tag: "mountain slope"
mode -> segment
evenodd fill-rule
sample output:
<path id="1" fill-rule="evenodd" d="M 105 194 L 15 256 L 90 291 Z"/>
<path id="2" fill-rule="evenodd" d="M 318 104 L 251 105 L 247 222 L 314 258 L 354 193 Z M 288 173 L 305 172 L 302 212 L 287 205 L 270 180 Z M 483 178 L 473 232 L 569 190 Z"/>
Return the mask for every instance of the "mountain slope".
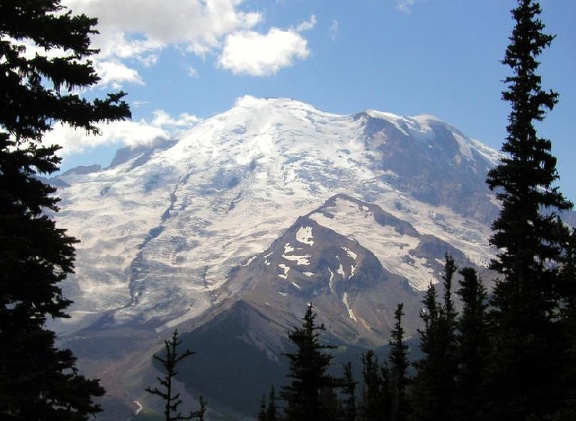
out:
<path id="1" fill-rule="evenodd" d="M 77 249 L 76 274 L 65 281 L 64 293 L 75 302 L 71 309 L 72 318 L 54 325 L 63 343 L 76 351 L 84 368 L 101 379 L 111 394 L 112 420 L 121 413 L 130 415 L 135 400 L 149 406 L 142 390 L 155 378 L 149 360 L 175 326 L 197 354 L 197 364 L 183 380 L 189 388 L 204 388 L 208 399 L 247 412 L 252 397 L 266 392 L 269 385 L 243 384 L 239 375 L 203 386 L 203 380 L 216 372 L 240 373 L 247 369 L 264 371 L 260 382 L 279 381 L 287 329 L 299 324 L 308 302 L 314 304 L 328 339 L 357 354 L 367 347 L 387 345 L 396 305 L 403 301 L 407 334 L 416 333 L 422 290 L 440 279 L 445 253 L 453 255 L 459 265 L 485 266 L 492 254 L 487 240 L 497 207 L 485 184 L 486 173 L 498 159 L 499 154 L 431 116 L 403 117 L 372 110 L 350 115 L 334 115 L 294 100 L 244 97 L 231 110 L 203 121 L 179 138 L 120 151 L 108 169 L 95 166 L 75 169 L 52 179 L 62 199 L 58 223 L 81 241 Z M 232 384 L 246 392 L 233 398 L 225 384 Z M 221 361 L 232 349 L 238 352 L 231 361 Z"/>
<path id="2" fill-rule="evenodd" d="M 100 171 L 81 171 L 64 174 L 57 180 L 63 200 L 58 222 L 83 242 L 78 246 L 77 273 L 66 284 L 66 293 L 76 301 L 71 324 L 61 327 L 62 331 L 89 325 L 102 316 L 113 314 L 113 324 L 151 323 L 156 326 L 169 325 L 197 317 L 218 303 L 241 292 L 246 286 L 230 280 L 230 273 L 273 243 L 300 216 L 306 215 L 337 194 L 346 194 L 373 205 L 408 223 L 422 235 L 432 235 L 460 249 L 471 261 L 482 262 L 490 256 L 486 245 L 487 225 L 496 211 L 484 184 L 485 175 L 497 156 L 495 152 L 468 138 L 452 127 L 429 116 L 408 118 L 372 111 L 347 116 L 324 113 L 307 104 L 285 99 L 258 99 L 245 96 L 229 111 L 206 120 L 170 144 L 156 145 L 119 156 L 111 167 Z M 380 242 L 378 257 L 390 272 L 398 274 L 399 267 L 406 269 L 402 274 L 414 289 L 422 290 L 433 277 L 424 276 L 419 269 L 411 270 L 385 246 L 401 239 L 386 239 L 387 232 L 376 233 L 368 227 L 346 219 L 346 212 L 340 212 L 331 221 L 340 221 L 349 234 L 357 229 L 362 230 L 369 249 Z M 318 214 L 309 216 L 330 229 L 327 216 Z"/>

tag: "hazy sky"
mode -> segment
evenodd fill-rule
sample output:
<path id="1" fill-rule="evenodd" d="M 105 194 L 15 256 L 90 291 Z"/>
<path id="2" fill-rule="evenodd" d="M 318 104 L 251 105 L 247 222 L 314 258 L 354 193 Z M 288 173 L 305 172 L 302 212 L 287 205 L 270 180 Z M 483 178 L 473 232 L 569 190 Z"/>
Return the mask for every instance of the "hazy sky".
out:
<path id="1" fill-rule="evenodd" d="M 306 102 L 323 111 L 346 114 L 372 109 L 408 116 L 432 113 L 472 137 L 498 149 L 504 139 L 509 106 L 499 98 L 504 86 L 501 81 L 510 73 L 501 63 L 513 25 L 510 10 L 517 4 L 514 0 L 61 0 L 71 11 L 99 18 L 99 35 L 94 38 L 94 45 L 102 51 L 93 61 L 102 78 L 101 85 L 86 95 L 100 95 L 118 89 L 126 91 L 132 107 L 133 121 L 103 127 L 103 136 L 86 138 L 85 134 L 56 129 L 49 138 L 63 144 L 63 168 L 96 163 L 107 166 L 119 146 L 146 142 L 158 136 L 173 137 L 201 120 L 231 108 L 239 97 L 246 95 L 261 97 L 287 97 Z M 561 101 L 541 126 L 539 134 L 553 140 L 554 154 L 559 157 L 562 192 L 576 201 L 576 131 L 573 126 L 576 116 L 576 0 L 541 0 L 546 31 L 558 35 L 552 46 L 541 56 L 543 88 L 559 91 Z"/>

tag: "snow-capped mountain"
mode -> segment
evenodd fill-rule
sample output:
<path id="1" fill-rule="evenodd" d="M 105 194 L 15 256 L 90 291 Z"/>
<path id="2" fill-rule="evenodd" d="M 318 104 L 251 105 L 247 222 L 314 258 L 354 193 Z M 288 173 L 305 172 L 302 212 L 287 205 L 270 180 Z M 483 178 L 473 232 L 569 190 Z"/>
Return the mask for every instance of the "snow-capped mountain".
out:
<path id="1" fill-rule="evenodd" d="M 483 263 L 491 256 L 487 243 L 488 224 L 497 211 L 484 183 L 486 173 L 498 157 L 496 152 L 431 116 L 403 117 L 371 110 L 352 115 L 334 115 L 295 100 L 243 97 L 231 110 L 203 121 L 176 140 L 131 150 L 121 150 L 110 167 L 68 172 L 55 179 L 62 200 L 58 223 L 81 241 L 77 248 L 76 274 L 68 279 L 65 292 L 75 301 L 69 328 L 90 325 L 103 316 L 112 324 L 153 322 L 156 326 L 168 326 L 197 317 L 227 298 L 240 294 L 248 287 L 235 273 L 261 256 L 303 214 L 316 227 L 337 232 L 372 252 L 379 263 L 391 273 L 403 278 L 413 290 L 421 290 L 438 276 L 430 266 L 409 252 L 420 247 L 425 236 L 432 236 L 454 247 L 472 262 Z M 279 279 L 291 277 L 290 264 L 304 266 L 305 254 L 297 258 L 296 244 L 285 245 L 284 256 L 288 263 L 277 268 Z M 395 226 L 381 225 L 378 218 L 403 221 L 406 228 L 401 234 Z M 307 247 L 304 236 L 314 237 L 314 230 L 304 226 L 295 243 Z M 318 209 L 330 198 L 331 211 Z"/>
<path id="2" fill-rule="evenodd" d="M 222 394 L 234 380 L 223 374 L 224 384 L 215 381 L 213 372 L 236 369 L 223 363 L 220 352 L 233 346 L 250 356 L 253 371 L 276 372 L 270 361 L 280 360 L 286 328 L 298 324 L 307 304 L 312 302 L 331 339 L 350 346 L 371 347 L 387 343 L 396 304 L 404 302 L 406 331 L 416 332 L 422 290 L 440 279 L 445 253 L 453 255 L 459 265 L 485 266 L 492 254 L 487 239 L 498 208 L 485 183 L 486 174 L 499 157 L 497 152 L 471 139 L 453 127 L 431 116 L 406 117 L 370 110 L 351 115 L 330 114 L 295 100 L 244 97 L 230 110 L 203 121 L 176 139 L 119 151 L 108 169 L 97 166 L 78 168 L 51 179 L 62 199 L 57 223 L 78 239 L 76 273 L 65 281 L 64 293 L 74 301 L 70 319 L 53 326 L 66 346 L 71 347 L 88 373 L 103 379 L 104 385 L 129 413 L 129 406 L 155 377 L 150 374 L 150 357 L 172 326 L 189 333 L 194 350 L 207 349 L 200 369 L 210 373 L 210 385 Z M 238 409 L 254 397 L 237 395 Z M 254 386 L 238 384 L 236 390 L 254 391 Z M 255 392 L 257 398 L 268 386 Z"/>

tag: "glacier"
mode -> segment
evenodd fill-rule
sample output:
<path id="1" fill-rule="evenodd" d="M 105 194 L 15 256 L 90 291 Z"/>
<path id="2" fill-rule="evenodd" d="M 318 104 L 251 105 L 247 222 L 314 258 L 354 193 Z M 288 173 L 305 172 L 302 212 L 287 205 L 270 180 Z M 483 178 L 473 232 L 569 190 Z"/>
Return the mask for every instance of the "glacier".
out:
<path id="1" fill-rule="evenodd" d="M 100 322 L 117 325 L 151 324 L 161 329 L 198 317 L 229 298 L 240 295 L 248 286 L 233 276 L 235 270 L 249 265 L 289 228 L 299 216 L 306 215 L 320 225 L 346 236 L 372 251 L 384 268 L 407 279 L 413 291 L 421 291 L 439 275 L 407 252 L 419 246 L 419 237 L 379 223 L 374 209 L 339 197 L 344 194 L 382 209 L 420 233 L 438 238 L 461 250 L 469 260 L 484 266 L 493 255 L 488 243 L 489 223 L 498 209 L 484 182 L 486 172 L 499 160 L 500 154 L 432 116 L 403 117 L 374 110 L 348 115 L 329 114 L 299 101 L 283 98 L 256 98 L 248 96 L 239 99 L 232 109 L 205 120 L 162 147 L 152 147 L 126 153 L 108 168 L 64 173 L 52 180 L 62 200 L 56 222 L 81 241 L 77 247 L 76 272 L 65 281 L 64 293 L 74 301 L 70 319 L 58 328 L 69 332 Z M 285 246 L 284 259 L 305 266 L 309 256 L 298 252 L 299 244 L 314 246 L 314 233 L 311 227 L 301 227 L 295 243 Z M 342 297 L 351 318 L 355 318 L 347 296 Z M 333 197 L 333 205 L 318 212 L 319 207 Z M 284 266 L 279 276 L 289 276 L 289 266 Z"/>

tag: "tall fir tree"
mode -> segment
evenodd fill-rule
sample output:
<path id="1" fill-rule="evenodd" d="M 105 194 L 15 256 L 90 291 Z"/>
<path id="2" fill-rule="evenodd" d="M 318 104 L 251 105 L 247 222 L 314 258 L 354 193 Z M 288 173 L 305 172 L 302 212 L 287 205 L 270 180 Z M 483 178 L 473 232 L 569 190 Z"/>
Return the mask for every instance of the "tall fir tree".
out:
<path id="1" fill-rule="evenodd" d="M 355 421 L 357 417 L 356 392 L 356 382 L 353 377 L 352 367 L 352 363 L 350 361 L 344 365 L 344 373 L 342 381 L 342 392 L 340 416 L 339 419 L 343 421 Z"/>
<path id="2" fill-rule="evenodd" d="M 267 421 L 267 415 L 266 411 L 267 405 L 266 397 L 267 396 L 263 395 L 261 400 L 257 417 L 257 421 Z"/>
<path id="3" fill-rule="evenodd" d="M 43 135 L 58 122 L 93 133 L 98 133 L 97 123 L 131 117 L 128 106 L 122 99 L 123 93 L 109 94 L 107 98 L 90 101 L 81 97 L 78 92 L 97 83 L 99 79 L 89 59 L 97 51 L 90 48 L 90 36 L 95 33 L 96 20 L 67 11 L 58 0 L 3 0 L 0 4 L 0 158 L 0 296 L 0 418 L 10 420 L 34 420 L 39 419 L 84 420 L 101 409 L 92 400 L 105 392 L 97 381 L 87 379 L 78 373 L 72 351 L 56 349 L 54 333 L 46 328 L 46 319 L 67 317 L 65 310 L 72 302 L 64 296 L 60 284 L 73 270 L 76 240 L 56 225 L 49 215 L 58 211 L 58 200 L 54 188 L 37 177 L 58 171 L 60 160 L 56 155 L 57 146 L 42 144 Z"/>
<path id="4" fill-rule="evenodd" d="M 328 374 L 328 370 L 332 362 L 332 355 L 326 351 L 336 348 L 331 345 L 320 343 L 318 331 L 325 331 L 324 325 L 316 325 L 316 314 L 313 309 L 312 305 L 308 305 L 301 327 L 295 327 L 289 334 L 289 340 L 297 347 L 295 352 L 286 354 L 289 360 L 289 372 L 288 377 L 292 379 L 290 384 L 282 388 L 280 396 L 285 402 L 284 412 L 286 421 L 301 421 L 305 420 L 326 421 L 336 418 L 337 408 L 337 400 L 334 396 L 334 390 L 341 385 L 342 381 Z"/>
<path id="5" fill-rule="evenodd" d="M 390 374 L 388 368 L 381 365 L 380 364 L 374 350 L 370 350 L 362 355 L 362 374 L 363 380 L 361 397 L 358 408 L 358 419 L 361 421 L 388 421 L 390 417 L 391 400 L 390 391 Z"/>
<path id="6" fill-rule="evenodd" d="M 556 160 L 551 153 L 551 142 L 538 136 L 535 124 L 543 120 L 547 111 L 552 109 L 557 102 L 558 94 L 541 88 L 541 78 L 537 73 L 539 65 L 537 58 L 551 43 L 555 36 L 543 33 L 544 25 L 539 18 L 541 11 L 540 2 L 533 0 L 518 0 L 517 6 L 512 12 L 515 24 L 503 62 L 512 70 L 513 75 L 506 78 L 507 89 L 501 97 L 511 105 L 506 141 L 501 148 L 505 155 L 500 164 L 489 172 L 487 182 L 502 204 L 500 215 L 493 224 L 492 245 L 497 248 L 497 255 L 491 266 L 501 274 L 494 290 L 490 315 L 491 335 L 493 345 L 487 377 L 489 396 L 485 403 L 485 419 L 514 421 L 547 416 L 558 404 L 560 392 L 558 388 L 559 362 L 559 331 L 556 321 L 561 305 L 559 267 L 568 233 L 559 216 L 560 212 L 570 209 L 572 205 L 561 193 L 556 185 L 559 177 L 556 168 Z"/>
<path id="7" fill-rule="evenodd" d="M 433 421 L 437 420 L 450 421 L 453 415 L 452 410 L 454 387 L 454 381 L 457 367 L 456 314 L 451 292 L 453 276 L 457 269 L 452 256 L 446 256 L 445 263 L 445 272 L 443 276 L 444 295 L 442 303 L 439 301 L 435 286 L 431 284 L 428 289 L 423 299 L 424 309 L 421 315 L 425 327 L 419 331 L 420 337 L 420 350 L 424 355 L 422 359 L 413 363 L 416 371 L 412 389 L 412 411 L 410 419 L 414 421 Z"/>
<path id="8" fill-rule="evenodd" d="M 269 421 L 277 421 L 278 417 L 277 402 L 276 392 L 274 387 L 272 386 L 269 393 L 269 398 L 266 410 L 266 420 Z"/>
<path id="9" fill-rule="evenodd" d="M 410 364 L 408 357 L 409 348 L 405 341 L 405 333 L 402 323 L 402 319 L 404 315 L 402 303 L 399 303 L 395 312 L 395 323 L 394 328 L 391 333 L 389 361 L 390 381 L 390 421 L 407 421 L 409 413 L 409 408 L 407 392 L 409 383 L 408 370 Z"/>
<path id="10" fill-rule="evenodd" d="M 438 370 L 441 366 L 438 349 L 438 333 L 440 322 L 441 312 L 436 289 L 434 285 L 430 284 L 426 292 L 422 302 L 423 306 L 420 316 L 424 324 L 423 329 L 418 329 L 419 337 L 419 348 L 423 355 L 423 358 L 413 363 L 416 373 L 414 378 L 411 396 L 412 408 L 411 421 L 431 421 L 437 419 L 435 414 L 440 413 L 441 409 L 440 397 L 437 395 L 440 390 L 440 377 Z"/>
<path id="11" fill-rule="evenodd" d="M 271 386 L 268 401 L 266 400 L 266 396 L 263 395 L 257 419 L 259 421 L 276 421 L 280 419 L 278 415 L 277 405 L 276 400 L 277 400 L 274 386 Z"/>
<path id="12" fill-rule="evenodd" d="M 474 268 L 464 268 L 459 272 L 462 276 L 460 287 L 457 292 L 462 303 L 462 311 L 457 323 L 458 356 L 457 354 L 458 367 L 455 379 L 455 390 L 453 404 L 454 419 L 474 421 L 478 419 L 482 400 L 482 393 L 483 375 L 486 364 L 486 357 L 489 351 L 489 346 L 486 316 L 488 299 L 486 290 L 476 272 Z"/>
<path id="13" fill-rule="evenodd" d="M 562 349 L 561 359 L 564 363 L 564 369 L 560 380 L 564 393 L 562 397 L 563 401 L 562 407 L 558 412 L 556 419 L 576 419 L 576 281 L 576 228 L 571 233 L 568 243 L 565 259 L 562 266 L 561 277 L 561 295 L 563 299 L 560 322 L 562 334 L 564 339 Z"/>

